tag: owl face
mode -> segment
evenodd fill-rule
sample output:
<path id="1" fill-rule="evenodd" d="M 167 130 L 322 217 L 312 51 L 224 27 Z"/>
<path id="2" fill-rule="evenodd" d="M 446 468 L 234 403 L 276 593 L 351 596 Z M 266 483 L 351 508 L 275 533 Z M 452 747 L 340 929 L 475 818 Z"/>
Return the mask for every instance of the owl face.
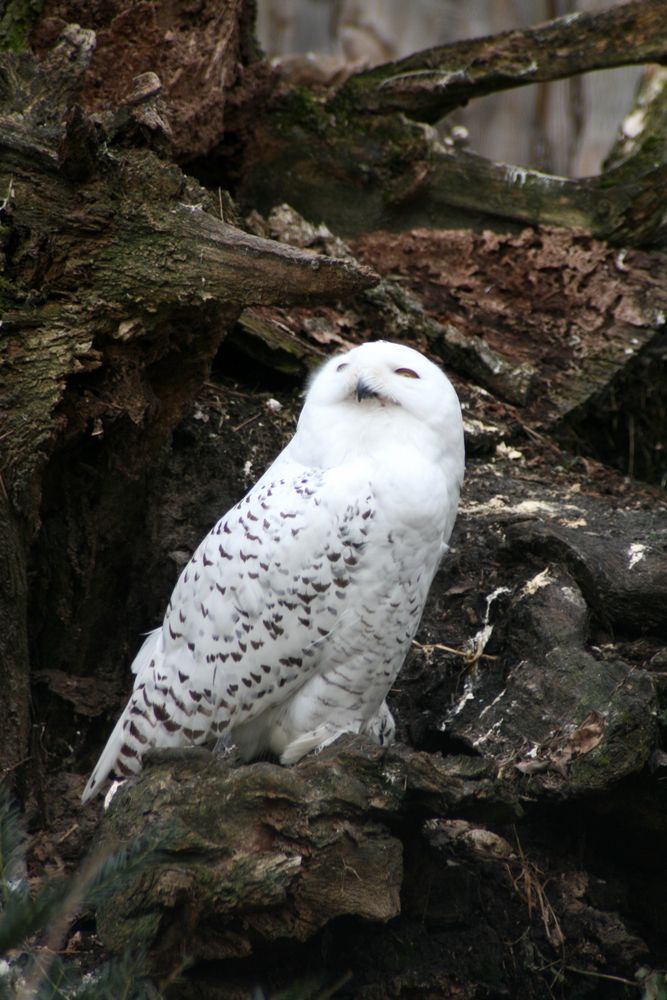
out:
<path id="1" fill-rule="evenodd" d="M 336 408 L 342 405 L 358 408 L 360 416 L 372 409 L 383 408 L 398 408 L 429 424 L 448 419 L 459 412 L 458 400 L 450 382 L 440 369 L 417 351 L 404 345 L 382 341 L 377 341 L 361 345 L 326 362 L 311 382 L 307 397 L 307 404 Z"/>

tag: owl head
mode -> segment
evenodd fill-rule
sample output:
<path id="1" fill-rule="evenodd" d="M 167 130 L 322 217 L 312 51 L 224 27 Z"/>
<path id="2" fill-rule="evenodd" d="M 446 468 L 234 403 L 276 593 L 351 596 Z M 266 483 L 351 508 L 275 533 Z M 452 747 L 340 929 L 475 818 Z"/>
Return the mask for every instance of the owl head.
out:
<path id="1" fill-rule="evenodd" d="M 335 410 L 345 405 L 362 420 L 371 412 L 380 410 L 391 411 L 400 410 L 429 425 L 460 423 L 460 405 L 452 385 L 441 369 L 417 351 L 405 345 L 386 341 L 375 341 L 360 345 L 343 354 L 330 358 L 313 377 L 307 391 L 306 406 Z"/>

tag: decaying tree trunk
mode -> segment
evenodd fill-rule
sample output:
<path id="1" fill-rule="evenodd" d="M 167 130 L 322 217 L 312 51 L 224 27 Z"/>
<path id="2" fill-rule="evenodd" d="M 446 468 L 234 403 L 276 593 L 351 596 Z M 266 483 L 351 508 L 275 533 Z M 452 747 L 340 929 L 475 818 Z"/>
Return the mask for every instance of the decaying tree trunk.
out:
<path id="1" fill-rule="evenodd" d="M 648 0 L 519 32 L 446 46 L 352 76 L 336 89 L 298 87 L 266 65 L 254 46 L 250 4 L 119 4 L 88 11 L 84 2 L 49 0 L 32 27 L 33 56 L 6 52 L 0 58 L 1 368 L 0 595 L 0 684 L 4 693 L 0 770 L 22 784 L 42 860 L 75 862 L 88 845 L 98 817 L 77 804 L 83 781 L 130 686 L 125 672 L 143 630 L 158 622 L 178 569 L 209 524 L 253 482 L 293 430 L 297 382 L 331 349 L 371 338 L 403 339 L 444 360 L 465 406 L 468 479 L 451 555 L 436 581 L 417 644 L 391 696 L 401 743 L 386 752 L 347 740 L 289 770 L 264 761 L 244 768 L 203 751 L 155 757 L 137 781 L 121 789 L 100 829 L 107 846 L 146 836 L 163 850 L 159 864 L 140 875 L 99 912 L 99 932 L 107 948 L 146 947 L 146 967 L 159 983 L 188 959 L 219 964 L 194 968 L 171 996 L 241 997 L 291 988 L 360 997 L 623 996 L 628 983 L 657 991 L 667 925 L 661 864 L 665 831 L 664 737 L 667 505 L 660 489 L 630 482 L 637 476 L 665 485 L 667 369 L 665 266 L 665 70 L 656 65 L 602 175 L 577 182 L 484 161 L 432 124 L 473 97 L 597 68 L 667 60 L 666 5 Z M 16 39 L 24 9 L 13 1 L 0 24 L 5 40 Z"/>

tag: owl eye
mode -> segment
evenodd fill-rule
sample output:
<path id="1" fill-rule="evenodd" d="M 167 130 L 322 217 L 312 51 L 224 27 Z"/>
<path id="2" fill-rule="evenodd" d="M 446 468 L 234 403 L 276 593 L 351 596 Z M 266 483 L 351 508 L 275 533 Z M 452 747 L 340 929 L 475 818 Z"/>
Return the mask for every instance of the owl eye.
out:
<path id="1" fill-rule="evenodd" d="M 413 379 L 419 379 L 420 377 L 416 372 L 411 369 L 407 368 L 400 368 L 395 370 L 395 374 L 401 375 L 401 376 Z"/>
<path id="2" fill-rule="evenodd" d="M 337 372 L 341 372 L 341 371 L 349 366 L 349 364 L 345 362 L 344 362 L 340 364 L 339 364 L 336 369 Z"/>

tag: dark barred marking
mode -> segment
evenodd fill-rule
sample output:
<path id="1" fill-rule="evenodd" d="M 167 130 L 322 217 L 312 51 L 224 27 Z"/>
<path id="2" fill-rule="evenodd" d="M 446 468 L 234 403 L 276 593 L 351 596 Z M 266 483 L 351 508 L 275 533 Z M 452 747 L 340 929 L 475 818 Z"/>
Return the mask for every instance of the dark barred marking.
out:
<path id="1" fill-rule="evenodd" d="M 134 723 L 135 722 L 130 722 L 130 734 L 137 740 L 141 743 L 148 743 L 148 737 L 144 735 Z"/>
<path id="2" fill-rule="evenodd" d="M 138 751 L 135 749 L 130 747 L 127 743 L 123 743 L 120 750 L 120 754 L 125 757 L 136 759 L 138 759 Z"/>
<path id="3" fill-rule="evenodd" d="M 232 560 L 233 556 L 225 551 L 221 543 L 218 547 L 218 550 L 221 558 Z"/>
<path id="4" fill-rule="evenodd" d="M 280 658 L 279 663 L 284 666 L 302 666 L 302 659 L 298 657 L 289 656 L 291 657 Z"/>
<path id="5" fill-rule="evenodd" d="M 183 701 L 179 698 L 177 696 L 173 690 L 173 689 L 170 685 L 169 691 L 169 695 L 172 699 L 176 705 L 178 709 L 188 716 L 189 714 Z"/>
<path id="6" fill-rule="evenodd" d="M 204 736 L 205 730 L 201 729 L 197 729 L 183 728 L 183 735 L 188 739 L 192 740 L 193 742 L 200 738 Z"/>

